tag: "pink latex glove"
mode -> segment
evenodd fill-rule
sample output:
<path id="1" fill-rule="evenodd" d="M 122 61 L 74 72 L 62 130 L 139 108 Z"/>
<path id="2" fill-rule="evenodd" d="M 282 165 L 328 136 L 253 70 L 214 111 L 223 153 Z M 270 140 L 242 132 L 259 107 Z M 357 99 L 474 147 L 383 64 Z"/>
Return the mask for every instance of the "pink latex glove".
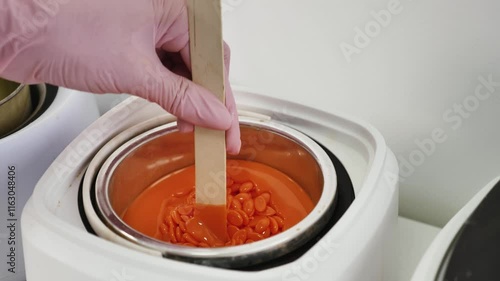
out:
<path id="1" fill-rule="evenodd" d="M 193 130 L 193 124 L 215 129 L 226 130 L 227 149 L 229 153 L 237 153 L 241 147 L 239 125 L 235 102 L 232 91 L 227 79 L 229 68 L 230 55 L 229 48 L 225 44 L 226 84 L 226 106 L 219 102 L 212 93 L 190 81 L 190 72 L 186 66 L 190 66 L 188 19 L 185 0 L 0 0 L 0 76 L 12 80 L 24 83 L 39 83 L 43 82 L 94 93 L 129 93 L 157 103 L 169 112 L 177 116 L 180 130 L 185 132 Z"/>

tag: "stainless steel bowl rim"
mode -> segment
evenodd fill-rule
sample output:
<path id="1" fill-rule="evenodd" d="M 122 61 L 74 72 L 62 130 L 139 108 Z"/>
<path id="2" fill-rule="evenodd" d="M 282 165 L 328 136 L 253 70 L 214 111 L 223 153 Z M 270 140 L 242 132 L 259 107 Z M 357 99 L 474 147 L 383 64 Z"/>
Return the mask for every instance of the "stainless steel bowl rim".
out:
<path id="1" fill-rule="evenodd" d="M 256 119 L 247 117 L 240 117 L 240 124 L 270 130 L 288 137 L 302 145 L 316 160 L 323 174 L 323 191 L 314 209 L 302 220 L 297 224 L 281 233 L 253 243 L 227 247 L 213 248 L 197 248 L 177 245 L 164 242 L 147 236 L 128 226 L 112 208 L 107 189 L 111 176 L 118 165 L 127 155 L 142 144 L 162 135 L 175 131 L 177 127 L 175 122 L 154 128 L 138 135 L 122 145 L 109 156 L 102 166 L 97 175 L 95 192 L 97 207 L 106 225 L 116 233 L 141 246 L 173 256 L 192 258 L 229 258 L 239 256 L 243 254 L 250 255 L 272 250 L 281 247 L 306 231 L 308 227 L 318 221 L 324 211 L 328 209 L 333 202 L 336 194 L 336 176 L 335 169 L 330 159 L 323 149 L 311 139 L 300 132 L 289 127 L 273 121 Z"/>

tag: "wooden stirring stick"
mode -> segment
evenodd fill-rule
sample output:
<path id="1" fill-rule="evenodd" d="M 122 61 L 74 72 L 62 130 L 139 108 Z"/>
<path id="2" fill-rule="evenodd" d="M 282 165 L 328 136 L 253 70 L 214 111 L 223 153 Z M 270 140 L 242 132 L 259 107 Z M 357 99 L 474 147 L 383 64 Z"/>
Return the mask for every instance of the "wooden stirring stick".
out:
<path id="1" fill-rule="evenodd" d="M 195 177 L 196 201 L 199 218 L 222 241 L 227 241 L 226 210 L 226 159 L 225 132 L 195 126 Z M 222 33 L 221 0 L 188 0 L 189 25 L 190 29 L 190 43 L 192 76 L 194 82 L 204 87 L 216 95 L 221 102 L 225 103 L 224 70 L 224 57 Z"/>

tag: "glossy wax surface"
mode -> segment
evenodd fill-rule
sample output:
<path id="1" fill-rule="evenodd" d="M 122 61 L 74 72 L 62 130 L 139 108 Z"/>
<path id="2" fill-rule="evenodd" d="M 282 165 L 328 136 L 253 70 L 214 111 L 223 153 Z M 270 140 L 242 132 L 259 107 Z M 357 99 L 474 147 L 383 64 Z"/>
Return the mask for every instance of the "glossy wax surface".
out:
<path id="1" fill-rule="evenodd" d="M 253 242 L 279 233 L 293 226 L 305 217 L 313 209 L 314 204 L 310 198 L 299 185 L 285 174 L 269 166 L 254 162 L 241 160 L 227 160 L 227 206 L 196 206 L 194 197 L 195 171 L 194 165 L 179 170 L 165 176 L 150 186 L 136 198 L 121 217 L 129 226 L 146 235 L 163 241 L 191 246 L 208 247 L 227 246 Z M 212 231 L 206 227 L 209 218 L 227 219 L 227 229 Z M 227 233 L 226 237 L 214 233 Z"/>

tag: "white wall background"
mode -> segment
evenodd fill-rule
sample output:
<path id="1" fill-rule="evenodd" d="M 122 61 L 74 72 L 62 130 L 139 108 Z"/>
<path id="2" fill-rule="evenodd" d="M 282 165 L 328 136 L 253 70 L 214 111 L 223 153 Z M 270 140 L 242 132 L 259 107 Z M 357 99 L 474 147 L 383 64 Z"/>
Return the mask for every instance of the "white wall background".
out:
<path id="1" fill-rule="evenodd" d="M 223 0 L 226 39 L 232 48 L 231 80 L 234 85 L 248 87 L 259 93 L 290 100 L 332 112 L 340 112 L 365 119 L 380 130 L 399 159 L 401 168 L 400 215 L 442 227 L 477 191 L 500 173 L 500 0 L 444 0 L 438 1 L 422 0 Z M 102 113 L 127 96 L 104 95 L 98 97 Z M 346 56 L 340 47 L 344 43 L 357 48 L 356 53 Z M 477 78 L 492 79 L 496 84 L 485 88 Z M 380 15 L 390 13 L 392 17 L 384 17 L 378 24 L 372 13 Z M 357 38 L 356 27 L 370 39 Z M 480 98 L 474 95 L 478 85 Z M 372 33 L 366 34 L 367 26 Z"/>
<path id="2" fill-rule="evenodd" d="M 457 1 L 405 0 L 222 0 L 225 8 L 225 35 L 233 54 L 231 78 L 233 84 L 247 86 L 257 92 L 302 103 L 328 111 L 345 113 L 365 119 L 378 128 L 386 138 L 388 144 L 400 159 L 403 180 L 400 195 L 400 215 L 440 226 L 444 224 L 480 189 L 491 179 L 500 174 L 500 48 L 500 2 L 496 0 Z M 355 42 L 356 26 L 363 31 L 367 25 L 372 32 L 368 42 Z M 382 10 L 393 12 L 390 20 L 377 24 L 371 11 L 378 13 Z M 478 77 L 495 81 L 496 85 L 479 88 L 482 100 L 475 97 L 476 86 L 481 85 Z M 358 53 L 351 54 L 349 62 L 340 47 L 342 42 L 358 48 Z M 426 142 L 422 150 L 416 142 Z M 457 106 L 465 102 L 462 113 Z"/>

